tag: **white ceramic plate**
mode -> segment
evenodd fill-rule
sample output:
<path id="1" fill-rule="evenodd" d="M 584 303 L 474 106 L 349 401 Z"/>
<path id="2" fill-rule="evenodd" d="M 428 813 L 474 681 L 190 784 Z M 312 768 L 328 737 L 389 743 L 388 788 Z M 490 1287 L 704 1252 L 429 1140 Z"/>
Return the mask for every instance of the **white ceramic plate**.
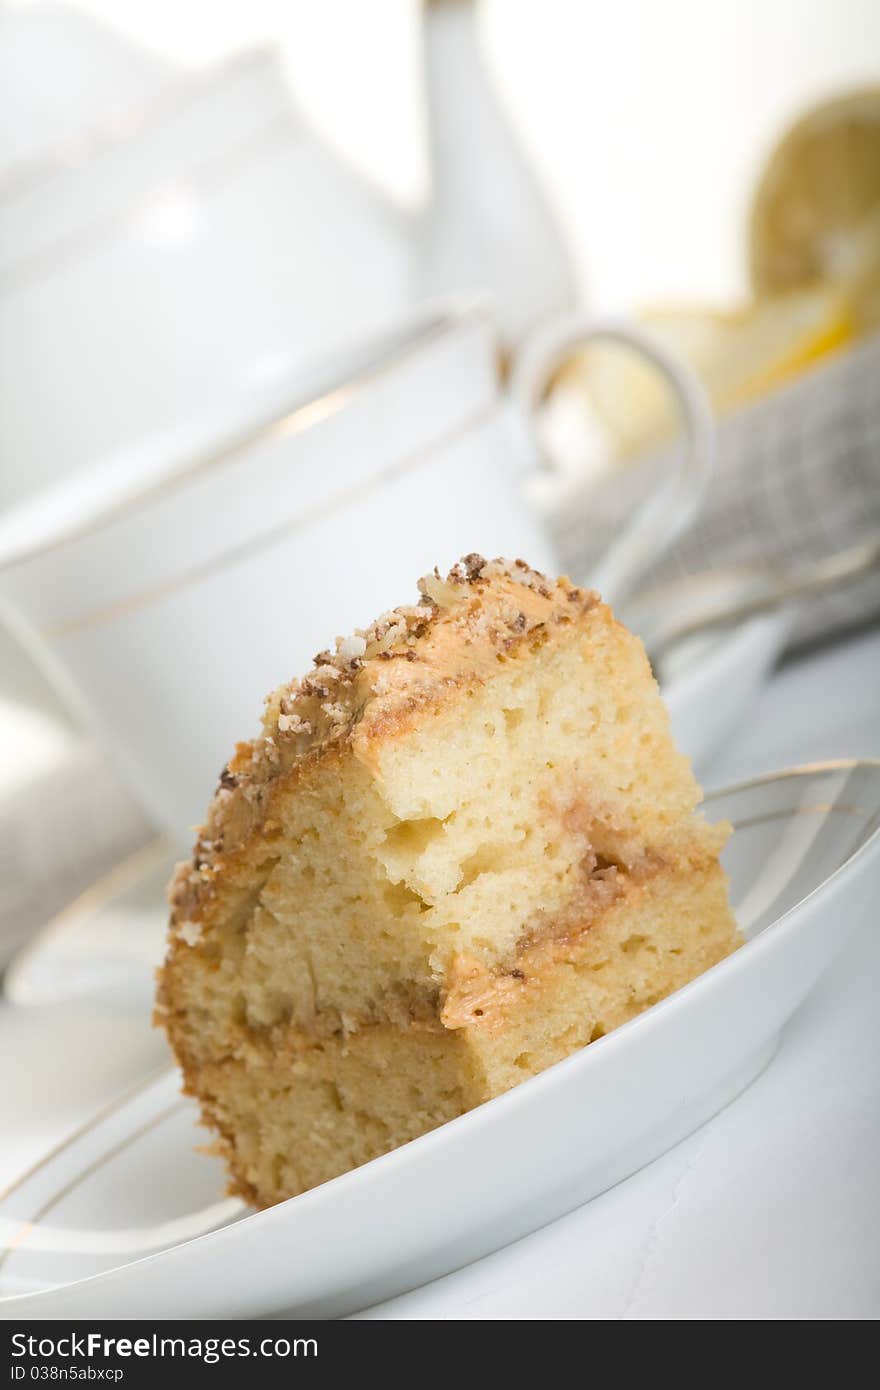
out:
<path id="1" fill-rule="evenodd" d="M 177 1073 L 169 1072 L 113 1106 L 19 1181 L 0 1201 L 0 1312 L 7 1318 L 251 1316 L 283 1311 L 300 1316 L 333 1316 L 382 1300 L 451 1270 L 533 1230 L 616 1183 L 675 1144 L 734 1098 L 772 1058 L 780 1030 L 835 955 L 877 884 L 880 865 L 880 763 L 840 762 L 809 767 L 750 782 L 710 797 L 710 811 L 736 826 L 727 853 L 734 905 L 748 942 L 739 952 L 625 1026 L 507 1094 L 376 1161 L 290 1201 L 258 1214 L 223 1196 L 219 1163 L 195 1149 L 205 1135 L 197 1128 L 194 1104 L 179 1097 Z"/>
<path id="2" fill-rule="evenodd" d="M 750 619 L 738 628 L 688 640 L 671 657 L 663 691 L 677 745 L 691 758 L 698 775 L 710 758 L 736 730 L 766 683 L 785 646 L 790 623 L 789 615 L 778 612 Z"/>
<path id="3" fill-rule="evenodd" d="M 119 863 L 59 913 L 19 951 L 8 967 L 2 984 L 6 999 L 18 1006 L 44 1006 L 79 998 L 90 998 L 98 1007 L 104 999 L 116 1010 L 122 1002 L 133 1009 L 150 1010 L 155 986 L 155 971 L 164 956 L 168 917 L 166 890 L 177 858 L 168 840 L 156 838 Z"/>
<path id="4" fill-rule="evenodd" d="M 177 857 L 168 842 L 158 839 L 118 865 L 61 912 L 20 951 L 7 969 L 2 986 L 7 999 L 19 1006 L 40 1006 L 80 997 L 112 998 L 115 1007 L 123 1000 L 134 1008 L 150 1008 L 153 989 L 153 972 L 164 954 L 167 913 L 164 891 Z M 664 693 L 678 744 L 698 765 L 739 720 L 764 683 L 785 642 L 785 619 L 780 613 L 751 620 L 735 631 L 717 632 L 685 644 L 675 658 Z"/>

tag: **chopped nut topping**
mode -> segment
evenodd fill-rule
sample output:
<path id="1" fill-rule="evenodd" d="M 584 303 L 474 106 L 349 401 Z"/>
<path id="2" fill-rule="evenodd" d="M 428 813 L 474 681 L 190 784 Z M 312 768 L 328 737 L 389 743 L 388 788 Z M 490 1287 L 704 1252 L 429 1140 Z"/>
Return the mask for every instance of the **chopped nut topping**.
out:
<path id="1" fill-rule="evenodd" d="M 297 713 L 283 714 L 278 716 L 277 726 L 280 733 L 311 734 L 312 726 L 310 722 L 304 719 Z"/>
<path id="2" fill-rule="evenodd" d="M 342 704 L 327 702 L 321 705 L 321 710 L 327 717 L 332 725 L 337 726 L 346 724 L 348 721 L 348 713 L 346 709 Z"/>
<path id="3" fill-rule="evenodd" d="M 175 928 L 185 943 L 196 944 L 200 911 L 216 890 L 214 877 L 222 868 L 221 850 L 225 836 L 227 859 L 270 813 L 274 783 L 313 750 L 353 735 L 373 702 L 400 699 L 403 706 L 426 702 L 451 681 L 443 666 L 444 632 L 448 629 L 465 665 L 471 658 L 463 654 L 487 645 L 490 659 L 507 660 L 523 635 L 545 636 L 553 614 L 522 592 L 529 589 L 540 600 L 554 600 L 557 606 L 564 600 L 587 610 L 597 597 L 562 580 L 556 584 L 530 568 L 524 560 L 487 559 L 473 551 L 452 567 L 444 579 L 437 568 L 418 581 L 419 601 L 381 614 L 370 626 L 335 640 L 335 650 L 318 652 L 313 668 L 303 680 L 293 680 L 267 697 L 262 736 L 241 745 L 220 774 L 219 784 L 191 861 L 179 867 L 170 888 Z M 483 598 L 483 591 L 495 581 L 495 591 Z"/>
<path id="4" fill-rule="evenodd" d="M 185 920 L 176 926 L 176 934 L 178 938 L 185 942 L 188 946 L 193 947 L 200 941 L 202 934 L 202 928 L 199 923 L 189 920 Z"/>
<path id="5" fill-rule="evenodd" d="M 363 657 L 367 648 L 367 643 L 365 637 L 359 633 L 346 638 L 337 638 L 337 655 L 347 662 L 353 659 Z"/>

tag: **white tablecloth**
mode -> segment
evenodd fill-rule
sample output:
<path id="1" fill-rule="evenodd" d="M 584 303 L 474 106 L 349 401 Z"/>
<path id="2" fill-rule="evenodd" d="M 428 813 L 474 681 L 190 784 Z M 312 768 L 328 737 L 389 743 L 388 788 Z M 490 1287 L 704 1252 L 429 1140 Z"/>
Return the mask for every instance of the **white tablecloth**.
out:
<path id="1" fill-rule="evenodd" d="M 847 1318 L 880 1316 L 880 1007 L 880 922 L 867 920 L 789 1028 L 777 1058 L 748 1091 L 694 1136 L 633 1177 L 555 1224 L 461 1271 L 361 1314 L 373 1318 L 455 1319 L 570 1318 Z M 111 1009 L 77 1005 L 21 1012 L 0 1004 L 0 1187 L 111 1097 L 165 1060 L 164 1042 L 142 1020 Z M 703 779 L 716 786 L 791 763 L 838 756 L 880 756 L 880 631 L 783 668 L 750 713 L 740 736 Z"/>

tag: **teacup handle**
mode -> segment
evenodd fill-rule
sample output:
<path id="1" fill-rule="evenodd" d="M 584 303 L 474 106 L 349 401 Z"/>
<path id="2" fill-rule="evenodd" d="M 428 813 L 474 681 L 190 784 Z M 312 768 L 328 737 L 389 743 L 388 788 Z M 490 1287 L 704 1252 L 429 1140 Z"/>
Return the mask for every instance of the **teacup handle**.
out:
<path id="1" fill-rule="evenodd" d="M 684 425 L 686 448 L 676 452 L 673 467 L 636 512 L 589 577 L 589 582 L 610 602 L 617 603 L 628 594 L 649 565 L 683 533 L 697 513 L 715 460 L 715 430 L 711 406 L 701 383 L 689 365 L 674 354 L 648 330 L 614 319 L 576 313 L 556 320 L 534 334 L 517 356 L 511 379 L 511 395 L 520 404 L 538 454 L 542 453 L 535 426 L 535 412 L 555 371 L 573 351 L 596 338 L 619 343 L 641 354 L 662 374 L 675 398 Z"/>

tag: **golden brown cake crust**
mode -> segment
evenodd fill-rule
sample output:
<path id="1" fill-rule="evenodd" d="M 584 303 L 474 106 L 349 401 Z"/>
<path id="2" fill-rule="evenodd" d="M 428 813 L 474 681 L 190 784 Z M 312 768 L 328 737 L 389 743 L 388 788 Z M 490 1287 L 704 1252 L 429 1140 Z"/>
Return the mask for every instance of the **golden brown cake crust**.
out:
<path id="1" fill-rule="evenodd" d="M 642 645 L 594 594 L 513 563 L 470 555 L 443 578 L 435 571 L 419 583 L 420 602 L 394 610 L 317 657 L 310 673 L 268 696 L 260 737 L 240 745 L 223 772 L 193 856 L 173 878 L 171 940 L 159 987 L 156 1013 L 240 1191 L 261 1206 L 307 1190 L 480 1104 L 618 1027 L 728 954 L 739 943 L 718 855 L 727 829 L 706 824 L 697 809 L 700 794 L 687 760 L 674 747 L 665 710 Z"/>
<path id="2" fill-rule="evenodd" d="M 169 887 L 172 937 L 187 943 L 199 939 L 201 919 L 221 880 L 252 837 L 272 830 L 272 805 L 277 792 L 287 790 L 302 768 L 351 744 L 360 761 L 370 766 L 373 746 L 406 730 L 429 708 L 436 708 L 466 685 L 481 684 L 525 642 L 546 642 L 588 610 L 600 608 L 610 624 L 617 622 L 596 593 L 573 585 L 565 576 L 553 581 L 518 559 L 511 562 L 470 554 L 453 567 L 444 580 L 436 570 L 419 581 L 419 604 L 395 608 L 349 638 L 337 638 L 335 652 L 318 652 L 311 672 L 278 688 L 267 698 L 261 734 L 254 740 L 241 743 L 223 771 L 190 860 L 179 865 Z"/>

